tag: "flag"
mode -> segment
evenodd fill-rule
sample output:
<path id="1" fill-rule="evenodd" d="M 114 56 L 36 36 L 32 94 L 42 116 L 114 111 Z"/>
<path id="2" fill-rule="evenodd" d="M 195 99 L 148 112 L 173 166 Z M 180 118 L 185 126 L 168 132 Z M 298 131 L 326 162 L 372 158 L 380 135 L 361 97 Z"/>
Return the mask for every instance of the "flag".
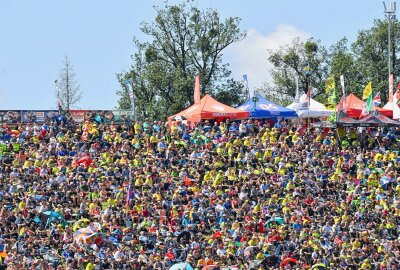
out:
<path id="1" fill-rule="evenodd" d="M 91 124 L 91 123 L 92 122 L 88 121 L 87 120 L 85 129 L 81 137 L 82 141 L 87 141 L 89 138 L 89 131 Z"/>
<path id="2" fill-rule="evenodd" d="M 364 102 L 363 108 L 361 113 L 360 118 L 362 118 L 368 115 L 373 109 L 373 100 L 372 95 L 370 95 L 365 103 Z"/>
<path id="3" fill-rule="evenodd" d="M 370 81 L 366 86 L 363 91 L 363 94 L 362 99 L 365 100 L 363 99 L 368 99 L 369 97 L 372 93 L 372 82 Z"/>
<path id="4" fill-rule="evenodd" d="M 340 81 L 343 94 L 343 96 L 346 96 L 345 91 L 345 84 L 344 77 L 342 74 L 340 77 Z"/>
<path id="5" fill-rule="evenodd" d="M 200 102 L 200 77 L 198 74 L 195 78 L 195 82 L 194 95 L 194 102 L 195 104 L 199 104 Z"/>
<path id="6" fill-rule="evenodd" d="M 326 93 L 328 94 L 332 91 L 330 90 L 334 90 L 335 88 L 335 83 L 333 75 L 329 77 L 328 78 L 326 81 Z"/>
<path id="7" fill-rule="evenodd" d="M 343 103 L 343 108 L 345 107 L 346 101 L 346 97 L 345 84 L 344 77 L 342 74 L 340 77 L 340 82 L 342 90 L 342 95 L 343 99 L 342 97 Z"/>
<path id="8" fill-rule="evenodd" d="M 130 201 L 131 195 L 131 190 L 129 186 L 128 189 L 126 196 L 126 205 L 128 206 Z"/>
<path id="9" fill-rule="evenodd" d="M 393 103 L 392 101 L 393 107 L 393 119 L 399 119 L 400 117 L 400 110 L 399 106 L 400 96 L 400 90 L 397 90 L 395 94 L 394 92 L 393 99 Z"/>
<path id="10" fill-rule="evenodd" d="M 247 91 L 248 98 L 253 97 L 254 95 L 254 93 L 250 93 L 248 82 L 248 78 L 246 73 L 244 76 L 243 74 L 243 80 L 245 83 L 245 84 Z"/>
<path id="11" fill-rule="evenodd" d="M 335 83 L 333 75 L 326 80 L 326 86 L 327 102 L 326 106 L 327 104 L 328 109 L 332 109 L 335 107 L 336 103 L 336 94 Z"/>
<path id="12" fill-rule="evenodd" d="M 360 116 L 360 118 L 364 118 L 365 117 L 369 114 L 366 103 L 364 103 L 362 109 Z"/>
<path id="13" fill-rule="evenodd" d="M 371 112 L 373 109 L 373 102 L 372 93 L 368 98 L 366 102 L 368 112 Z"/>
<path id="14" fill-rule="evenodd" d="M 374 106 L 378 106 L 382 103 L 381 102 L 380 92 L 378 92 L 373 99 L 373 104 Z"/>
<path id="15" fill-rule="evenodd" d="M 298 102 L 300 98 L 299 89 L 299 83 L 297 74 L 295 78 L 296 88 L 296 92 L 295 101 Z"/>
<path id="16" fill-rule="evenodd" d="M 394 92 L 393 85 L 394 87 L 393 82 L 393 74 L 390 74 L 389 79 L 389 98 L 388 102 L 393 102 L 393 96 Z"/>

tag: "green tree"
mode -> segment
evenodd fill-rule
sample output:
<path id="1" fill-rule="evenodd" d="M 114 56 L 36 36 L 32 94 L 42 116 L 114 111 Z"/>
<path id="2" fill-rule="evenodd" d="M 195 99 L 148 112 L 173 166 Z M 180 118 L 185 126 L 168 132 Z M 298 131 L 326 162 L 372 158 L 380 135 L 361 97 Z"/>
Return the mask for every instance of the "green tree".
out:
<path id="1" fill-rule="evenodd" d="M 134 41 L 137 50 L 133 57 L 133 63 L 130 71 L 116 75 L 120 81 L 127 79 L 133 80 L 135 101 L 137 105 L 137 111 L 142 117 L 153 118 L 163 118 L 181 110 L 193 102 L 193 94 L 194 78 L 198 73 L 201 78 L 201 93 L 224 97 L 224 101 L 228 103 L 234 103 L 241 99 L 244 88 L 242 84 L 233 81 L 230 77 L 231 73 L 228 64 L 222 61 L 222 51 L 231 44 L 244 38 L 246 34 L 239 29 L 240 18 L 230 17 L 223 20 L 217 11 L 212 9 L 200 10 L 192 5 L 192 0 L 176 5 L 167 4 L 163 7 L 154 7 L 157 14 L 153 22 L 143 22 L 141 30 L 150 40 L 146 42 Z M 116 92 L 120 96 L 119 107 L 129 106 L 125 89 Z"/>
<path id="2" fill-rule="evenodd" d="M 353 92 L 357 94 L 359 93 L 360 89 L 362 89 L 362 74 L 358 71 L 355 60 L 355 57 L 353 53 L 350 49 L 347 38 L 343 38 L 330 47 L 329 52 L 329 75 L 333 75 L 335 82 L 337 93 L 337 103 L 341 97 L 343 92 L 340 85 L 340 76 L 344 75 L 345 81 L 346 94 Z M 327 97 L 326 95 L 325 101 Z"/>
<path id="3" fill-rule="evenodd" d="M 399 22 L 392 22 L 392 42 L 390 52 L 388 50 L 388 25 L 387 21 L 375 20 L 373 27 L 367 30 L 363 30 L 359 31 L 357 39 L 351 46 L 355 59 L 356 68 L 360 74 L 358 83 L 362 85 L 356 92 L 359 96 L 360 95 L 365 85 L 370 81 L 372 81 L 373 91 L 375 93 L 380 90 L 382 99 L 385 102 L 388 98 L 388 53 L 391 54 L 392 60 L 392 73 L 397 75 L 400 70 L 400 62 L 395 52 L 398 52 L 400 48 L 400 38 L 394 38 L 399 31 L 400 27 Z"/>
<path id="4" fill-rule="evenodd" d="M 272 84 L 269 91 L 290 98 L 294 98 L 296 94 L 296 90 L 295 77 L 298 76 L 299 80 L 299 89 L 300 93 L 306 93 L 309 85 L 312 90 L 312 97 L 317 97 L 324 92 L 324 86 L 328 71 L 327 55 L 327 51 L 319 42 L 312 39 L 305 41 L 295 38 L 290 45 L 283 46 L 277 50 L 273 50 L 269 51 L 270 55 L 268 59 L 273 64 L 273 69 L 271 70 Z"/>

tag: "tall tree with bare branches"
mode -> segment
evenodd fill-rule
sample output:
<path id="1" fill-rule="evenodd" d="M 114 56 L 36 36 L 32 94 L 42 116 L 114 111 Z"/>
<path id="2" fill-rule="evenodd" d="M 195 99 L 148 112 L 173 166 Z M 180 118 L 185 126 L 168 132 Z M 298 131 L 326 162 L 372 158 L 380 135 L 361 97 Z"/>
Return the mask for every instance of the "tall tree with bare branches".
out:
<path id="1" fill-rule="evenodd" d="M 58 106 L 67 111 L 76 106 L 80 101 L 82 97 L 82 91 L 80 90 L 80 86 L 77 79 L 76 74 L 73 68 L 73 66 L 68 56 L 66 56 L 63 62 L 63 66 L 56 81 L 56 95 L 58 102 Z"/>

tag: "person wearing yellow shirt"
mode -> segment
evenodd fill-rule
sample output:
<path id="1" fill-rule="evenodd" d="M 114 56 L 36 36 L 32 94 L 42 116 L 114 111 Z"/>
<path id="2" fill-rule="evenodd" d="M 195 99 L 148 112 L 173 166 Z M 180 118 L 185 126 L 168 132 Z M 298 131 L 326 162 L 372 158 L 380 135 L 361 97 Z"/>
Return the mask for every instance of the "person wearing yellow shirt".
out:
<path id="1" fill-rule="evenodd" d="M 231 157 L 232 157 L 235 151 L 234 151 L 233 147 L 230 147 L 228 150 L 228 156 Z"/>
<path id="2" fill-rule="evenodd" d="M 33 165 L 32 159 L 31 158 L 27 158 L 29 159 L 26 159 L 24 163 L 22 168 L 25 169 L 27 169 Z"/>
<path id="3" fill-rule="evenodd" d="M 292 142 L 297 142 L 297 141 L 299 137 L 299 133 L 298 132 L 294 132 L 296 133 L 292 136 Z"/>
<path id="4" fill-rule="evenodd" d="M 223 181 L 223 177 L 225 176 L 221 175 L 221 173 L 218 173 L 215 178 L 213 182 L 213 187 L 218 187 L 216 186 L 222 185 Z"/>
<path id="5" fill-rule="evenodd" d="M 269 140 L 270 138 L 270 143 L 272 144 L 276 144 L 277 140 L 276 136 L 274 134 L 273 136 L 270 136 Z"/>
<path id="6" fill-rule="evenodd" d="M 258 252 L 255 259 L 258 260 L 263 260 L 265 257 L 264 253 L 261 251 L 259 252 Z"/>
<path id="7" fill-rule="evenodd" d="M 160 202 L 162 199 L 162 197 L 160 193 L 158 192 L 154 194 L 153 194 L 152 198 L 156 200 L 158 202 Z"/>
<path id="8" fill-rule="evenodd" d="M 229 141 L 225 144 L 225 148 L 226 148 L 228 149 L 232 147 L 233 143 L 230 141 Z"/>
<path id="9" fill-rule="evenodd" d="M 256 246 L 258 242 L 256 237 L 255 236 L 253 237 L 248 241 L 248 245 L 251 246 Z"/>
<path id="10" fill-rule="evenodd" d="M 158 143 L 158 139 L 156 135 L 154 134 L 152 135 L 151 135 L 150 139 L 150 143 L 153 143 L 154 144 Z"/>
<path id="11" fill-rule="evenodd" d="M 136 187 L 140 187 L 144 184 L 143 180 L 141 176 L 140 176 L 136 178 L 135 181 L 135 185 Z"/>
<path id="12" fill-rule="evenodd" d="M 215 166 L 218 168 L 220 168 L 224 166 L 224 163 L 220 160 L 216 162 L 215 161 Z"/>
<path id="13" fill-rule="evenodd" d="M 246 138 L 243 143 L 244 146 L 249 147 L 251 146 L 251 142 L 250 138 Z"/>
<path id="14" fill-rule="evenodd" d="M 315 140 L 319 143 L 321 143 L 323 141 L 324 137 L 325 136 L 321 133 L 319 134 L 318 135 Z"/>
<path id="15" fill-rule="evenodd" d="M 146 185 L 150 187 L 154 186 L 153 185 L 153 181 L 150 175 L 149 175 L 146 177 L 145 184 Z"/>
<path id="16" fill-rule="evenodd" d="M 172 134 L 176 134 L 178 130 L 178 127 L 176 125 L 172 125 L 171 128 L 171 132 Z"/>
<path id="17" fill-rule="evenodd" d="M 135 122 L 134 127 L 135 134 L 140 134 L 142 131 L 142 127 L 140 123 L 139 122 Z"/>
<path id="18" fill-rule="evenodd" d="M 268 205 L 269 203 L 269 205 L 278 203 L 278 196 L 275 194 L 273 194 L 269 200 Z"/>
<path id="19" fill-rule="evenodd" d="M 94 270 L 95 269 L 95 265 L 91 262 L 89 262 L 86 266 L 85 270 Z"/>
<path id="20" fill-rule="evenodd" d="M 236 146 L 241 146 L 242 145 L 242 141 L 238 138 L 237 138 L 233 141 L 233 145 Z"/>
<path id="21" fill-rule="evenodd" d="M 119 164 L 122 165 L 128 165 L 129 163 L 129 161 L 127 153 L 123 153 L 123 155 L 121 159 L 119 160 Z"/>

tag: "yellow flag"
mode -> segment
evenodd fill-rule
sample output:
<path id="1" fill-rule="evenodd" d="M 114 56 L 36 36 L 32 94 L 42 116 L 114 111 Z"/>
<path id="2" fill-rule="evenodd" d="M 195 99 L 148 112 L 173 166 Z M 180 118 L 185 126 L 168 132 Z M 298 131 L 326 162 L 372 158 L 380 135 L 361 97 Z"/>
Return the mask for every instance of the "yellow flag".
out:
<path id="1" fill-rule="evenodd" d="M 331 75 L 331 76 L 327 78 L 326 83 L 326 94 L 329 94 L 331 90 L 334 90 L 335 88 L 335 83 L 333 75 Z"/>
<path id="2" fill-rule="evenodd" d="M 328 109 L 334 109 L 336 105 L 336 96 L 335 81 L 333 75 L 326 80 L 326 86 L 327 102 L 326 104 Z"/>
<path id="3" fill-rule="evenodd" d="M 366 86 L 364 89 L 362 99 L 365 100 L 363 99 L 368 99 L 369 96 L 372 95 L 372 82 L 370 81 Z"/>

